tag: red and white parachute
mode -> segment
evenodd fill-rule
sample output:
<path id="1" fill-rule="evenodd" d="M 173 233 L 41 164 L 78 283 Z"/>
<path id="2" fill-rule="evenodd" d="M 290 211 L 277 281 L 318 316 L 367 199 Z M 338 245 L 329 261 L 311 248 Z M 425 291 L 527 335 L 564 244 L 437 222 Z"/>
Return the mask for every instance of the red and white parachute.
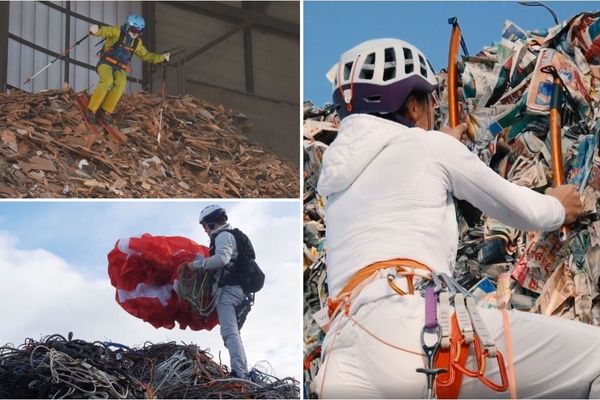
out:
<path id="1" fill-rule="evenodd" d="M 215 310 L 207 316 L 199 316 L 193 312 L 190 303 L 179 298 L 175 290 L 178 278 L 178 269 L 181 264 L 194 260 L 197 255 L 209 256 L 209 249 L 189 239 L 182 237 L 153 236 L 147 233 L 140 236 L 118 240 L 108 255 L 108 273 L 112 284 L 116 289 L 115 298 L 119 305 L 129 313 L 151 324 L 157 328 L 161 327 L 172 329 L 177 321 L 181 329 L 188 327 L 193 330 L 211 329 L 219 322 Z"/>

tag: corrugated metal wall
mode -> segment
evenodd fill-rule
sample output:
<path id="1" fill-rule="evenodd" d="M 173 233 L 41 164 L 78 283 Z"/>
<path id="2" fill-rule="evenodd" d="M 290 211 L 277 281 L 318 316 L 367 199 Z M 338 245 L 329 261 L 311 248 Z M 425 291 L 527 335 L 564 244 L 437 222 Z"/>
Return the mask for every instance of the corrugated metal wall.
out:
<path id="1" fill-rule="evenodd" d="M 168 94 L 183 94 L 182 87 L 186 93 L 217 104 L 222 104 L 249 117 L 255 128 L 248 135 L 252 140 L 264 144 L 295 163 L 299 163 L 299 109 L 300 49 L 299 38 L 253 27 L 251 31 L 251 44 L 253 92 L 249 94 L 246 84 L 244 33 L 240 30 L 213 47 L 194 58 L 185 65 L 183 77 L 172 68 L 168 69 L 167 88 Z M 178 47 L 185 49 L 187 56 L 232 30 L 239 23 L 214 16 L 179 8 L 177 3 L 159 2 L 156 6 L 156 44 L 159 49 Z M 298 2 L 270 2 L 267 7 L 266 15 L 299 25 L 300 6 Z M 154 73 L 153 90 L 157 91 L 160 86 L 162 74 L 159 70 Z M 242 2 L 222 2 L 228 6 L 242 8 Z"/>
<path id="2" fill-rule="evenodd" d="M 60 53 L 65 50 L 66 23 L 67 19 L 66 13 L 41 2 L 10 2 L 9 33 L 53 52 Z M 65 79 L 63 60 L 59 60 L 27 84 L 23 84 L 25 80 L 50 62 L 54 57 L 10 37 L 9 42 L 7 83 L 11 86 L 34 92 L 42 90 L 61 87 Z M 125 22 L 128 15 L 134 13 L 141 14 L 141 2 L 129 2 L 107 1 L 105 2 L 70 2 L 71 11 L 109 25 L 119 25 Z M 69 72 L 69 84 L 77 91 L 92 88 L 98 80 L 94 70 L 70 63 Z M 92 37 L 83 42 L 70 53 L 71 58 L 94 67 L 98 60 L 96 53 L 100 47 L 94 47 L 101 39 Z M 90 23 L 71 15 L 69 47 L 88 32 Z M 129 75 L 142 80 L 142 69 L 140 60 L 135 57 L 132 63 L 133 73 Z M 141 84 L 128 82 L 128 92 L 141 90 Z M 55 5 L 66 8 L 68 2 L 54 1 Z"/>

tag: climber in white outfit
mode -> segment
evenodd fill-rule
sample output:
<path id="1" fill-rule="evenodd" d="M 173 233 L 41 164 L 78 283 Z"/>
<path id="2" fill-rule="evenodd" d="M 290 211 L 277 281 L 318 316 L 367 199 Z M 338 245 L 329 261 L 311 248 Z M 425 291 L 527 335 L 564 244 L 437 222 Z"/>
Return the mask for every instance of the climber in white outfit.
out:
<path id="1" fill-rule="evenodd" d="M 529 231 L 552 231 L 575 221 L 582 211 L 582 205 L 573 185 L 566 185 L 547 190 L 544 195 L 508 182 L 485 165 L 458 140 L 466 130 L 465 125 L 433 131 L 435 76 L 424 54 L 411 44 L 395 39 L 379 39 L 366 42 L 346 52 L 329 74 L 334 86 L 334 103 L 342 120 L 337 138 L 326 152 L 318 186 L 319 193 L 326 197 L 327 278 L 330 297 L 334 298 L 359 270 L 384 260 L 409 259 L 425 265 L 437 273 L 450 273 L 455 263 L 458 237 L 453 197 L 466 200 L 490 216 L 519 229 Z M 418 295 L 399 296 L 386 281 L 388 271 L 382 270 L 362 287 L 347 310 L 334 316 L 322 345 L 322 364 L 315 382 L 316 393 L 325 398 L 420 398 L 425 394 L 426 378 L 415 370 L 424 366 L 419 339 L 425 316 L 424 299 Z M 513 310 L 509 313 L 515 384 L 518 397 L 586 398 L 600 396 L 600 328 L 573 321 Z M 479 308 L 482 319 L 501 352 L 506 352 L 501 311 Z M 460 397 L 509 398 L 510 393 L 492 391 L 477 379 L 463 376 Z M 498 363 L 488 361 L 486 374 L 491 381 L 500 382 Z"/>

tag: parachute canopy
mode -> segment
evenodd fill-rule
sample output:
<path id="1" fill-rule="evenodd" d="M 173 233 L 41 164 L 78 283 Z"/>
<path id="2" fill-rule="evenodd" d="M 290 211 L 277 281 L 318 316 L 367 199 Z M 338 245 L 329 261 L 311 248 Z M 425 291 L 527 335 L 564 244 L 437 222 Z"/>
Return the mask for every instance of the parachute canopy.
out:
<path id="1" fill-rule="evenodd" d="M 137 237 L 119 239 L 108 255 L 108 273 L 112 284 L 116 289 L 115 297 L 118 304 L 129 313 L 151 324 L 155 327 L 174 328 L 177 321 L 181 329 L 189 328 L 193 330 L 211 329 L 219 322 L 215 310 L 203 317 L 193 312 L 191 304 L 178 296 L 176 291 L 178 284 L 178 269 L 184 263 L 193 261 L 198 254 L 208 258 L 210 249 L 184 237 L 153 236 L 147 233 Z"/>

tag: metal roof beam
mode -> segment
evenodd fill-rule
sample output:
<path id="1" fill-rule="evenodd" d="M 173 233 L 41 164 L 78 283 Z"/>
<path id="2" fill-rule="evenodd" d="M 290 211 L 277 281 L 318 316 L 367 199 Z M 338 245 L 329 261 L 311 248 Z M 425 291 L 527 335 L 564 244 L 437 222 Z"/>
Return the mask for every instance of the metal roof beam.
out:
<path id="1" fill-rule="evenodd" d="M 165 4 L 207 16 L 238 24 L 243 23 L 250 23 L 253 28 L 260 30 L 267 31 L 294 38 L 299 38 L 300 34 L 299 23 L 293 23 L 259 13 L 256 12 L 258 3 L 249 9 L 240 8 L 217 2 L 213 2 L 203 1 L 199 2 L 175 1 L 163 2 Z M 263 2 L 266 3 L 262 9 L 266 10 L 269 2 Z"/>

